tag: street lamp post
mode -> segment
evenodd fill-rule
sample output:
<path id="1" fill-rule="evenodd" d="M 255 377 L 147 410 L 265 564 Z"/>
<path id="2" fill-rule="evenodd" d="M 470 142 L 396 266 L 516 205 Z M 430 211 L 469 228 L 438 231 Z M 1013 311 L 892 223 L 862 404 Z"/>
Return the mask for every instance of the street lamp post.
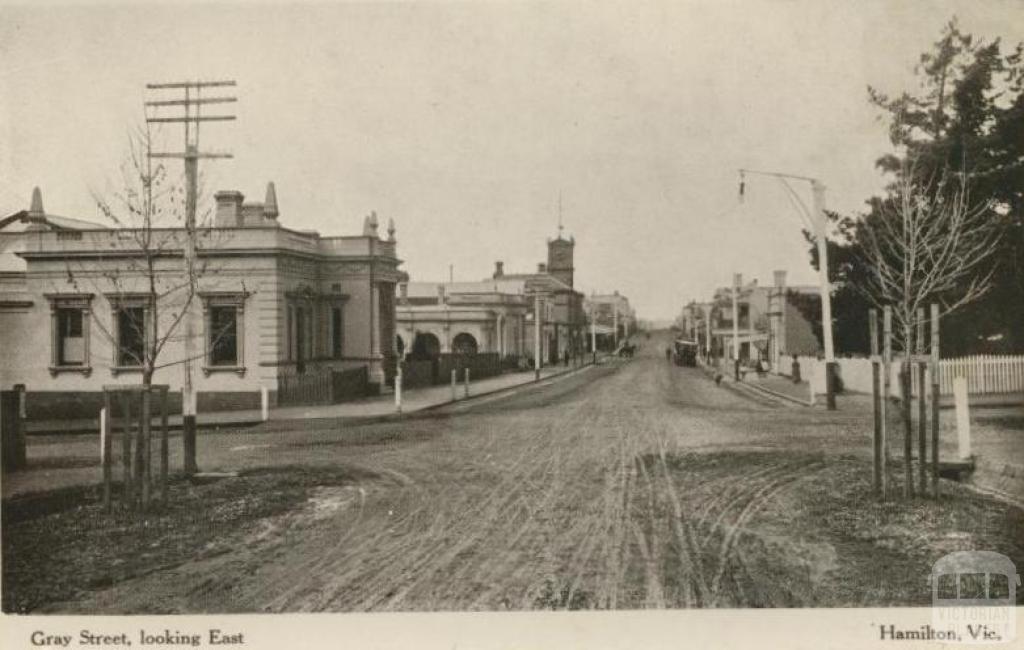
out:
<path id="1" fill-rule="evenodd" d="M 742 274 L 735 273 L 733 280 L 732 303 L 733 328 L 732 351 L 734 366 L 734 379 L 739 382 L 740 379 L 739 340 L 739 325 L 738 296 L 742 280 Z"/>
<path id="2" fill-rule="evenodd" d="M 836 410 L 835 385 L 836 365 L 834 353 L 830 287 L 828 276 L 827 234 L 826 227 L 827 218 L 825 212 L 825 186 L 819 179 L 797 175 L 774 172 L 740 169 L 740 197 L 742 201 L 745 186 L 744 175 L 751 174 L 775 177 L 781 179 L 791 196 L 804 212 L 815 234 L 819 262 L 818 267 L 822 308 L 822 327 L 825 357 L 825 384 L 828 410 Z M 812 207 L 809 212 L 797 194 L 789 187 L 786 178 L 810 182 L 812 193 Z"/>
<path id="3" fill-rule="evenodd" d="M 591 343 L 592 357 L 592 362 L 596 365 L 596 328 L 594 302 L 591 302 L 590 307 Z"/>

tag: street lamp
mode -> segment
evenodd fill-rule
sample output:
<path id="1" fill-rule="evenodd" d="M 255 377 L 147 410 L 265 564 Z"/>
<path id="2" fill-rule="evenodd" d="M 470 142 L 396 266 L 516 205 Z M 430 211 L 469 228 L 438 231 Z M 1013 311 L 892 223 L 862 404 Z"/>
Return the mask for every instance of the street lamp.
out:
<path id="1" fill-rule="evenodd" d="M 832 410 L 836 409 L 835 394 L 835 378 L 836 364 L 834 354 L 830 288 L 828 273 L 825 203 L 825 186 L 819 179 L 797 175 L 774 172 L 740 169 L 739 195 L 742 202 L 745 189 L 745 175 L 750 174 L 774 177 L 781 180 L 795 206 L 799 207 L 815 234 L 819 262 L 818 267 L 822 308 L 822 325 L 825 353 L 825 378 L 827 401 L 827 409 Z M 812 193 L 812 209 L 808 211 L 805 204 L 785 180 L 787 179 L 805 181 L 810 184 Z"/>
<path id="2" fill-rule="evenodd" d="M 734 370 L 734 380 L 740 381 L 739 337 L 738 295 L 742 284 L 742 275 L 736 272 L 733 277 L 732 300 L 732 325 L 733 332 L 732 347 L 732 351 Z"/>

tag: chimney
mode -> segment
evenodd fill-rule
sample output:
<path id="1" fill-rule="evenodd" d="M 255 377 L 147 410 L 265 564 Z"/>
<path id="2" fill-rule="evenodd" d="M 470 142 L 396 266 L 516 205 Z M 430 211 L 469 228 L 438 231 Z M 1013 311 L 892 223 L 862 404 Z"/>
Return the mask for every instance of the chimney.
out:
<path id="1" fill-rule="evenodd" d="M 445 285 L 441 284 L 437 285 L 438 293 L 438 304 L 447 304 L 446 294 L 446 290 Z"/>
<path id="2" fill-rule="evenodd" d="M 275 187 L 273 182 L 268 182 L 266 192 L 266 197 L 263 206 L 263 217 L 271 219 L 276 219 L 279 215 L 278 205 L 277 203 Z"/>
<path id="3" fill-rule="evenodd" d="M 733 286 L 739 288 L 743 286 L 742 277 L 742 273 L 734 273 L 733 282 Z"/>
<path id="4" fill-rule="evenodd" d="M 403 282 L 399 284 L 400 298 L 400 302 L 403 304 L 407 304 L 408 300 L 408 282 Z"/>
<path id="5" fill-rule="evenodd" d="M 547 264 L 545 263 L 538 263 L 537 271 L 541 274 L 547 273 Z"/>
<path id="6" fill-rule="evenodd" d="M 780 289 L 786 287 L 786 276 L 787 272 L 784 270 L 775 270 L 773 276 L 774 274 L 774 281 L 775 287 Z"/>
<path id="7" fill-rule="evenodd" d="M 218 191 L 214 196 L 216 203 L 215 223 L 217 227 L 235 227 L 240 225 L 240 221 L 242 216 L 241 209 L 244 197 L 242 193 L 234 190 L 227 191 Z"/>
<path id="8" fill-rule="evenodd" d="M 495 270 L 493 276 L 494 279 L 501 278 L 504 274 L 503 261 L 495 261 Z"/>

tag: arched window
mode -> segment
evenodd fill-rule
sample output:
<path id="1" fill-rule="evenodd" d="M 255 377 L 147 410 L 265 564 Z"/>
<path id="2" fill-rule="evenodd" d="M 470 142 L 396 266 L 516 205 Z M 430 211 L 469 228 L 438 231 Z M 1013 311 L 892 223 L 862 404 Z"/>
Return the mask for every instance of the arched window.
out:
<path id="1" fill-rule="evenodd" d="M 439 339 L 434 334 L 427 332 L 421 332 L 416 334 L 413 344 L 411 356 L 416 359 L 434 359 L 439 357 L 441 348 Z"/>
<path id="2" fill-rule="evenodd" d="M 456 354 L 463 354 L 470 355 L 478 353 L 478 345 L 476 339 L 470 334 L 464 332 L 459 334 L 453 339 L 452 346 L 452 351 Z"/>

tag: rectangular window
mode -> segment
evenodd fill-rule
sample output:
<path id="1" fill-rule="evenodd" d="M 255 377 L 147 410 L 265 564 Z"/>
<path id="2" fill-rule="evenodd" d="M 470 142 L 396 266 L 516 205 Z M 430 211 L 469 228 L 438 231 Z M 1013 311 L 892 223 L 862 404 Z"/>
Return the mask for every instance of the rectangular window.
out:
<path id="1" fill-rule="evenodd" d="M 333 307 L 331 310 L 331 334 L 332 356 L 336 359 L 340 359 L 343 355 L 343 330 L 342 311 L 340 307 Z"/>
<path id="2" fill-rule="evenodd" d="M 85 364 L 85 341 L 83 327 L 83 309 L 74 307 L 63 307 L 57 309 L 57 326 L 58 364 L 62 366 L 79 366 Z"/>
<path id="3" fill-rule="evenodd" d="M 145 307 L 121 307 L 116 311 L 117 325 L 117 339 L 118 343 L 117 358 L 117 366 L 130 367 L 141 366 L 145 357 Z"/>
<path id="4" fill-rule="evenodd" d="M 232 306 L 211 307 L 209 312 L 210 340 L 211 344 L 210 357 L 210 364 L 216 366 L 238 366 L 237 309 Z"/>
<path id="5" fill-rule="evenodd" d="M 62 372 L 78 372 L 87 376 L 91 373 L 89 340 L 90 336 L 90 322 L 92 294 L 44 294 L 50 304 L 50 357 L 49 370 L 52 377 Z"/>
<path id="6" fill-rule="evenodd" d="M 245 338 L 244 319 L 245 304 L 248 294 L 241 292 L 210 292 L 202 294 L 205 329 L 205 341 L 206 359 L 203 371 L 207 376 L 214 371 L 232 371 L 242 376 L 245 372 L 245 361 L 244 342 Z"/>

